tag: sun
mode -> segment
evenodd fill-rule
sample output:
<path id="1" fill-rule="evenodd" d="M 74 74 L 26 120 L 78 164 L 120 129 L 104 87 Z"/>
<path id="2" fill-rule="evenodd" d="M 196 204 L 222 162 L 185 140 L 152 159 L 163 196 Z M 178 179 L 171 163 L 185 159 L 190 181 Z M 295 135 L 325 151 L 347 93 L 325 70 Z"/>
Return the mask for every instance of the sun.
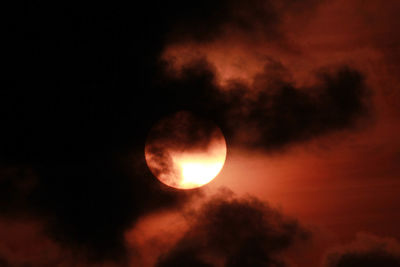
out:
<path id="1" fill-rule="evenodd" d="M 190 189 L 200 187 L 210 182 L 219 174 L 223 167 L 226 159 L 227 149 L 226 142 L 221 130 L 214 124 L 207 121 L 206 123 L 201 119 L 185 112 L 180 112 L 170 117 L 165 119 L 157 123 L 150 133 L 145 148 L 145 156 L 146 162 L 151 172 L 163 183 L 171 187 L 182 189 Z"/>
<path id="2" fill-rule="evenodd" d="M 220 141 L 212 143 L 208 150 L 201 152 L 203 153 L 190 152 L 172 155 L 173 162 L 177 169 L 178 169 L 179 181 L 177 188 L 186 189 L 194 188 L 202 186 L 213 180 L 223 168 L 226 156 L 226 146 L 225 141 L 218 140 Z"/>

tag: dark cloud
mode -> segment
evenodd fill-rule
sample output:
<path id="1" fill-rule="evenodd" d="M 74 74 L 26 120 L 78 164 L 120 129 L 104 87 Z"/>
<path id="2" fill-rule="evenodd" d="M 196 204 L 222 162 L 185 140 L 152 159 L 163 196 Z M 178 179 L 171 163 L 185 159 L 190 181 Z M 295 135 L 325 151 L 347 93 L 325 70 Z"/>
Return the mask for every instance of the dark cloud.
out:
<path id="1" fill-rule="evenodd" d="M 42 222 L 33 220 L 29 218 L 24 218 L 8 220 L 1 217 L 0 224 L 0 234 L 1 238 L 0 247 L 0 266 L 20 267 L 22 266 L 30 267 L 73 266 L 79 266 L 90 267 L 95 266 L 110 267 L 123 266 L 123 264 L 117 264 L 114 262 L 109 262 L 105 261 L 100 263 L 95 263 L 88 261 L 84 251 L 70 250 L 68 247 L 62 246 L 57 242 L 49 238 L 45 233 L 46 230 Z"/>
<path id="2" fill-rule="evenodd" d="M 214 40 L 226 34 L 228 35 L 245 34 L 247 38 L 252 38 L 256 39 L 263 38 L 271 41 L 284 39 L 284 33 L 280 27 L 286 15 L 299 15 L 314 9 L 323 1 L 313 0 L 287 1 L 253 0 L 244 2 L 239 0 L 228 1 L 228 0 L 216 1 L 207 0 L 198 2 L 176 1 L 165 3 L 158 3 L 161 11 L 172 15 L 173 19 L 168 19 L 167 24 L 169 28 L 167 31 L 167 42 L 197 41 L 201 42 Z"/>
<path id="3" fill-rule="evenodd" d="M 6 260 L 1 258 L 0 259 L 0 266 L 2 267 L 6 267 L 10 266 Z"/>
<path id="4" fill-rule="evenodd" d="M 183 251 L 180 253 L 178 253 L 174 255 L 168 255 L 168 256 L 157 263 L 157 267 L 169 267 L 173 266 L 180 267 L 186 266 L 201 267 L 211 267 L 215 266 L 211 264 L 196 257 L 197 252 L 195 251 Z"/>
<path id="5" fill-rule="evenodd" d="M 196 111 L 204 116 L 209 116 L 221 126 L 230 143 L 247 147 L 269 150 L 276 150 L 297 142 L 306 141 L 320 135 L 352 127 L 357 124 L 357 119 L 368 113 L 368 101 L 369 91 L 365 83 L 363 74 L 358 71 L 346 66 L 341 66 L 321 69 L 315 72 L 315 84 L 307 87 L 299 87 L 287 78 L 290 74 L 282 65 L 276 62 L 268 62 L 263 73 L 256 74 L 253 86 L 249 86 L 238 81 L 232 81 L 229 85 L 222 87 L 217 85 L 212 66 L 204 61 L 198 61 L 186 66 L 173 80 L 163 81 L 168 87 L 165 92 L 176 96 L 175 103 L 179 107 Z M 185 89 L 190 87 L 190 91 Z"/>
<path id="6" fill-rule="evenodd" d="M 190 228 L 171 250 L 160 257 L 157 266 L 163 267 L 174 266 L 193 266 L 186 264 L 191 263 L 195 266 L 215 266 L 216 262 L 224 262 L 224 266 L 286 266 L 285 261 L 278 255 L 298 241 L 304 240 L 309 237 L 309 233 L 294 220 L 286 217 L 276 210 L 255 198 L 237 198 L 227 193 L 222 193 L 207 201 L 189 220 Z"/>
<path id="7" fill-rule="evenodd" d="M 37 183 L 37 179 L 30 169 L 23 166 L 2 166 L 0 169 L 0 214 L 5 214 L 9 215 L 18 216 L 18 211 L 25 208 L 26 204 L 29 203 L 32 191 L 35 187 Z"/>
<path id="8" fill-rule="evenodd" d="M 388 267 L 396 267 L 400 266 L 400 244 L 395 240 L 382 238 L 366 234 L 358 234 L 357 240 L 350 244 L 333 250 L 327 254 L 325 258 L 324 267 L 379 267 L 383 266 Z"/>
<path id="9" fill-rule="evenodd" d="M 219 137 L 220 133 L 218 127 L 213 122 L 197 116 L 187 111 L 180 111 L 170 115 L 157 122 L 152 128 L 147 137 L 147 143 L 158 143 L 167 145 L 169 147 L 178 151 L 203 149 L 208 146 L 214 139 Z"/>

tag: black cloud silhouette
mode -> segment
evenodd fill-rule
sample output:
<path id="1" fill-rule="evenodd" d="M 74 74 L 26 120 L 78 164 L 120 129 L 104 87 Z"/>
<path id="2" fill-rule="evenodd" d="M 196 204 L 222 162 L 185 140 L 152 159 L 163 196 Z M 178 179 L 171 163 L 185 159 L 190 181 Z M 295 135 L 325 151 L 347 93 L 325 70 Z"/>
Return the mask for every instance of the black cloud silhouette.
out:
<path id="1" fill-rule="evenodd" d="M 190 228 L 170 251 L 160 257 L 157 266 L 161 267 L 174 266 L 188 266 L 188 261 L 198 266 L 215 266 L 215 260 L 224 262 L 224 266 L 286 266 L 284 260 L 277 255 L 297 242 L 307 239 L 310 234 L 296 221 L 286 217 L 276 210 L 255 198 L 238 198 L 225 192 L 213 197 L 205 203 L 195 215 L 189 219 L 191 223 Z"/>
<path id="2" fill-rule="evenodd" d="M 286 76 L 287 71 L 281 64 L 274 62 L 267 62 L 264 72 L 257 74 L 255 80 L 259 81 L 252 86 L 244 85 L 239 81 L 233 81 L 222 88 L 217 84 L 212 66 L 203 60 L 190 63 L 177 75 L 162 81 L 164 88 L 161 94 L 167 99 L 169 95 L 174 95 L 174 106 L 194 111 L 217 122 L 222 128 L 230 143 L 247 147 L 269 150 L 281 149 L 293 143 L 309 140 L 319 135 L 353 127 L 359 118 L 368 113 L 368 102 L 369 90 L 365 83 L 363 74 L 347 66 L 325 68 L 315 71 L 316 81 L 314 85 L 306 87 L 296 87 L 293 82 L 287 81 Z M 271 72 L 275 74 L 274 78 L 269 77 Z M 278 67 L 279 71 L 274 72 Z"/>
<path id="3" fill-rule="evenodd" d="M 327 253 L 325 258 L 324 267 L 378 267 L 382 266 L 389 267 L 396 267 L 400 266 L 400 245 L 395 239 L 382 238 L 368 234 L 359 234 L 356 240 L 350 244 L 333 250 Z"/>

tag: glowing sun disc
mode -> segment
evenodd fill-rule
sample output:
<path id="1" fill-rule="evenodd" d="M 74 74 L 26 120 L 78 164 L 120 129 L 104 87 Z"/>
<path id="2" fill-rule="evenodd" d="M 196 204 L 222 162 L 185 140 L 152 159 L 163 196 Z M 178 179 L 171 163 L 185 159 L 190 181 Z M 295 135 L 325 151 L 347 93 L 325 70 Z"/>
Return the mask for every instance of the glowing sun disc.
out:
<path id="1" fill-rule="evenodd" d="M 210 182 L 219 174 L 223 167 L 225 162 L 227 150 L 225 139 L 220 129 L 214 124 L 199 118 L 188 112 L 179 112 L 157 123 L 150 132 L 145 147 L 145 156 L 146 162 L 151 172 L 163 183 L 174 188 L 185 189 L 190 189 L 200 187 Z"/>

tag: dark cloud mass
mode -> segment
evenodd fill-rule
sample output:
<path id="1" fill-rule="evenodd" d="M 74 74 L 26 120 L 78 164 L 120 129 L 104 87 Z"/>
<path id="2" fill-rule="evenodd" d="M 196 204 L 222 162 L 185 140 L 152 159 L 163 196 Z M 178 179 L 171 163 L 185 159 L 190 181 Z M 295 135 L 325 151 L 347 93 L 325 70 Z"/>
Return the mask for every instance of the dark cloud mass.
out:
<path id="1" fill-rule="evenodd" d="M 396 240 L 387 238 L 382 238 L 367 234 L 359 234 L 356 241 L 348 245 L 336 249 L 327 254 L 325 260 L 324 267 L 400 267 L 400 245 Z"/>
<path id="2" fill-rule="evenodd" d="M 262 81 L 255 89 L 234 81 L 226 88 L 220 88 L 216 83 L 212 67 L 205 63 L 188 66 L 177 79 L 165 74 L 166 65 L 158 59 L 164 47 L 179 34 L 185 39 L 210 40 L 230 27 L 271 33 L 266 36 L 278 36 L 280 21 L 286 12 L 309 10 L 317 1 L 281 1 L 280 6 L 270 1 L 152 1 L 142 6 L 132 3 L 70 1 L 63 3 L 56 1 L 37 1 L 26 3 L 21 7 L 11 7 L 3 37 L 7 49 L 2 51 L 0 106 L 0 154 L 1 216 L 33 217 L 44 221 L 47 235 L 63 246 L 85 253 L 94 262 L 110 259 L 125 264 L 127 255 L 124 240 L 124 232 L 146 213 L 183 204 L 196 190 L 190 192 L 174 190 L 159 183 L 148 170 L 143 154 L 146 137 L 153 124 L 161 118 L 180 110 L 188 110 L 218 124 L 226 135 L 230 144 L 251 148 L 260 147 L 266 150 L 279 149 L 296 142 L 308 140 L 316 136 L 352 126 L 358 117 L 365 112 L 364 99 L 366 91 L 362 74 L 345 66 L 317 74 L 318 82 L 310 88 L 300 88 L 278 76 L 274 85 Z M 266 263 L 280 265 L 275 253 L 284 250 L 302 230 L 295 222 L 288 221 L 278 213 L 255 200 L 233 200 L 213 199 L 199 215 L 201 219 L 170 254 L 160 260 L 160 266 L 172 261 L 182 250 L 205 249 L 199 242 L 202 238 L 216 253 L 226 257 L 228 266 L 261 266 Z M 204 266 L 202 255 L 187 259 L 191 266 Z M 258 76 L 268 75 L 268 68 Z M 210 235 L 200 235 L 201 230 Z"/>
<path id="3" fill-rule="evenodd" d="M 191 113 L 186 111 L 180 111 L 170 115 L 157 122 L 152 128 L 148 135 L 147 139 L 148 143 L 152 143 L 156 142 L 160 145 L 166 145 L 177 151 L 192 150 L 198 150 L 208 146 L 215 138 L 219 137 L 219 128 L 211 121 L 206 120 Z"/>
<path id="4" fill-rule="evenodd" d="M 305 141 L 322 134 L 332 132 L 354 126 L 358 118 L 367 114 L 369 91 L 365 83 L 363 74 L 346 66 L 342 66 L 322 69 L 316 72 L 316 81 L 314 85 L 306 87 L 297 87 L 294 83 L 287 80 L 284 66 L 273 62 L 267 62 L 264 72 L 256 75 L 254 85 L 250 87 L 238 81 L 233 81 L 228 85 L 221 88 L 217 85 L 212 66 L 203 60 L 188 65 L 179 74 L 177 79 L 171 82 L 163 81 L 168 87 L 164 91 L 176 96 L 176 106 L 193 110 L 204 116 L 209 116 L 220 125 L 227 136 L 229 142 L 247 147 L 260 148 L 267 150 L 276 150 L 300 141 Z M 274 77 L 269 73 L 275 73 Z"/>
<path id="5" fill-rule="evenodd" d="M 173 18 L 168 20 L 167 24 L 169 28 L 167 30 L 168 42 L 175 42 L 191 41 L 204 42 L 211 41 L 226 35 L 244 34 L 249 38 L 262 38 L 270 41 L 281 40 L 285 38 L 280 26 L 286 15 L 292 15 L 306 13 L 314 10 L 317 5 L 324 1 L 312 0 L 288 1 L 252 0 L 248 1 L 232 0 L 223 0 L 219 1 L 205 0 L 207 1 L 191 2 L 185 1 L 181 2 L 177 1 L 161 4 L 160 10 L 168 10 Z"/>
<path id="6" fill-rule="evenodd" d="M 218 266 L 223 262 L 223 266 L 231 267 L 242 266 L 286 266 L 285 261 L 278 255 L 299 241 L 304 241 L 309 237 L 309 233 L 293 219 L 287 218 L 278 211 L 255 198 L 238 198 L 226 193 L 222 193 L 208 200 L 190 219 L 190 228 L 171 250 L 167 254 L 160 256 L 157 266 L 161 267 L 178 266 Z"/>

